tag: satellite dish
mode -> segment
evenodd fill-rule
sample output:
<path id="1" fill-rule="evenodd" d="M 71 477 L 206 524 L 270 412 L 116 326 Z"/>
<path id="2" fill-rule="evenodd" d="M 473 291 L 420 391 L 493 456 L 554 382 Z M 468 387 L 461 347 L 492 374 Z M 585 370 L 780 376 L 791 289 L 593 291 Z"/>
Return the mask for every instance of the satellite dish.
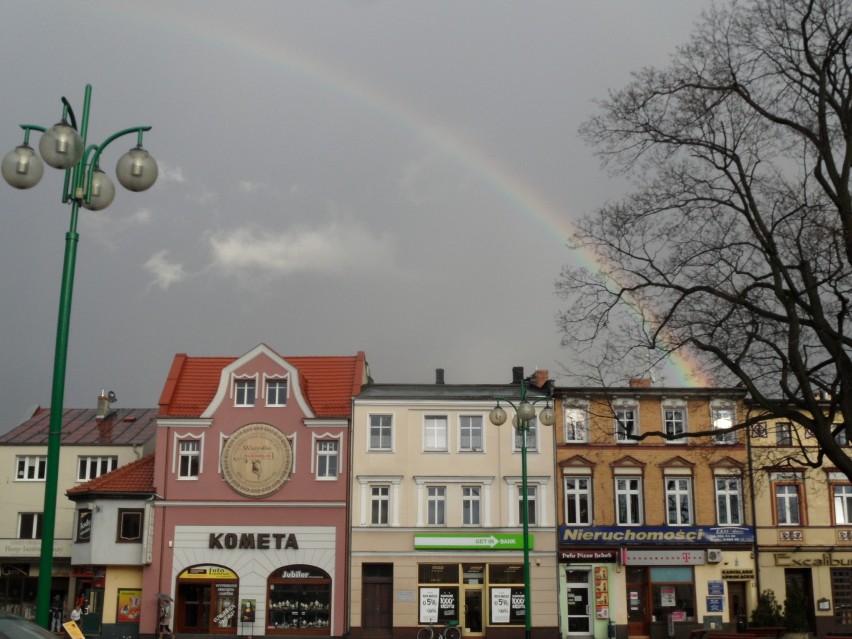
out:
<path id="1" fill-rule="evenodd" d="M 107 399 L 109 403 L 113 403 L 117 401 L 117 399 L 116 395 L 114 391 L 110 390 L 108 393 Z"/>

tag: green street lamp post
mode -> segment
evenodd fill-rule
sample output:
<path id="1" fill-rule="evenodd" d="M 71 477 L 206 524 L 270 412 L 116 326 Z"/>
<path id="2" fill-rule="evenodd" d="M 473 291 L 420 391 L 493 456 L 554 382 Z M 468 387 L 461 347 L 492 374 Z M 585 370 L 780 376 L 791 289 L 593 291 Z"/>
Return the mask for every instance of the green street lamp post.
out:
<path id="1" fill-rule="evenodd" d="M 527 453 L 527 436 L 531 429 L 531 424 L 536 415 L 535 405 L 541 402 L 545 402 L 545 406 L 539 413 L 538 420 L 541 424 L 552 426 L 555 422 L 555 413 L 551 405 L 552 398 L 548 385 L 548 392 L 546 396 L 539 397 L 530 402 L 527 398 L 525 380 L 521 374 L 520 385 L 520 397 L 517 404 L 510 399 L 499 397 L 495 398 L 497 402 L 496 407 L 489 412 L 489 420 L 498 427 L 507 421 L 507 413 L 500 405 L 501 401 L 510 405 L 516 412 L 512 425 L 521 436 L 522 481 L 523 562 L 524 578 L 524 599 L 525 639 L 531 639 L 532 618 L 531 607 L 530 551 L 529 532 Z"/>
<path id="2" fill-rule="evenodd" d="M 100 144 L 86 145 L 92 86 L 86 85 L 80 129 L 68 100 L 62 97 L 63 113 L 61 121 L 49 129 L 33 124 L 20 124 L 24 132 L 24 143 L 11 151 L 3 158 L 0 168 L 7 183 L 18 189 L 28 189 L 39 183 L 44 171 L 42 159 L 51 167 L 66 170 L 61 202 L 71 206 L 70 226 L 66 239 L 56 338 L 49 426 L 40 558 L 36 607 L 36 623 L 48 629 L 51 592 L 60 449 L 69 328 L 78 235 L 76 228 L 80 206 L 95 212 L 106 208 L 114 198 L 115 188 L 111 180 L 99 167 L 100 155 L 111 142 L 126 135 L 137 133 L 137 145 L 119 159 L 116 166 L 116 177 L 125 188 L 132 191 L 144 191 L 151 187 L 157 179 L 158 169 L 155 161 L 142 146 L 143 132 L 150 130 L 151 126 L 138 126 L 124 129 L 108 137 Z M 31 131 L 41 132 L 38 155 L 29 144 Z"/>

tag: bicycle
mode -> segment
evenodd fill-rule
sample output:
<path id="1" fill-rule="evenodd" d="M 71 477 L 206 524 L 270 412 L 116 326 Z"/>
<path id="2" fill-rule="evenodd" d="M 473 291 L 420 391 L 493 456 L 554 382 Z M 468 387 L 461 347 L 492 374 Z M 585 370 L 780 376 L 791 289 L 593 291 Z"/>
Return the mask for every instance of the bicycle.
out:
<path id="1" fill-rule="evenodd" d="M 416 639 L 461 639 L 461 631 L 456 620 L 451 620 L 444 626 L 443 630 L 436 629 L 432 622 L 418 630 Z"/>

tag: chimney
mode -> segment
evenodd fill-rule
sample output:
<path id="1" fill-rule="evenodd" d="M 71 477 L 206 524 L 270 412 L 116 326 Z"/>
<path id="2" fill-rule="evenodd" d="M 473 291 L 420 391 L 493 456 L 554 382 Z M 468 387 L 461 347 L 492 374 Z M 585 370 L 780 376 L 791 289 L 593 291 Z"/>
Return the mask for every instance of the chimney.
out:
<path id="1" fill-rule="evenodd" d="M 653 386 L 652 379 L 648 378 L 631 378 L 628 385 L 632 388 L 648 388 Z"/>
<path id="2" fill-rule="evenodd" d="M 512 368 L 512 384 L 520 384 L 524 377 L 524 368 L 521 366 L 516 366 Z"/>
<path id="3" fill-rule="evenodd" d="M 435 385 L 444 385 L 444 368 L 436 368 L 435 371 Z"/>
<path id="4" fill-rule="evenodd" d="M 97 399 L 96 418 L 99 419 L 104 419 L 109 411 L 109 401 L 104 388 L 102 389 Z"/>
<path id="5" fill-rule="evenodd" d="M 549 379 L 549 371 L 545 370 L 537 369 L 533 375 L 533 384 L 538 388 L 544 388 L 547 383 Z"/>

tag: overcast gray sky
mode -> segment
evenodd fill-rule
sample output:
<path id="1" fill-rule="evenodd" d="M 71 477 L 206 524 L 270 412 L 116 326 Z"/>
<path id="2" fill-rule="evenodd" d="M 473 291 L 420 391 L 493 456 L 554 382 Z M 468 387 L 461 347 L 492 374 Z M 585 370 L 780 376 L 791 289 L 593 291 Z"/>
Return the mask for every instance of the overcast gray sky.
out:
<path id="1" fill-rule="evenodd" d="M 70 337 L 65 406 L 93 408 L 100 389 L 114 390 L 122 407 L 155 407 L 174 354 L 239 356 L 262 341 L 284 355 L 366 354 L 378 382 L 432 382 L 435 368 L 445 368 L 446 383 L 508 383 L 513 365 L 546 368 L 556 375 L 570 361 L 559 345 L 553 284 L 563 264 L 584 259 L 563 247 L 571 221 L 622 192 L 625 185 L 609 179 L 575 132 L 608 88 L 621 87 L 640 66 L 664 65 L 676 45 L 685 41 L 706 0 L 419 1 L 198 1 L 78 2 L 10 1 L 0 3 L 0 34 L 6 61 L 0 68 L 0 155 L 23 142 L 22 123 L 50 126 L 61 118 L 61 96 L 67 96 L 80 120 L 85 84 L 93 84 L 89 143 L 97 143 L 125 127 L 149 124 L 144 144 L 159 163 L 160 179 L 149 192 L 131 193 L 118 186 L 114 203 L 102 213 L 82 211 Z M 0 181 L 0 433 L 20 422 L 31 407 L 49 405 L 62 259 L 70 209 L 61 203 L 62 173 L 48 167 L 39 186 L 19 192 Z M 117 158 L 136 143 L 130 136 L 109 146 L 100 164 L 112 175 Z M 682 384 L 674 371 L 666 382 Z"/>

